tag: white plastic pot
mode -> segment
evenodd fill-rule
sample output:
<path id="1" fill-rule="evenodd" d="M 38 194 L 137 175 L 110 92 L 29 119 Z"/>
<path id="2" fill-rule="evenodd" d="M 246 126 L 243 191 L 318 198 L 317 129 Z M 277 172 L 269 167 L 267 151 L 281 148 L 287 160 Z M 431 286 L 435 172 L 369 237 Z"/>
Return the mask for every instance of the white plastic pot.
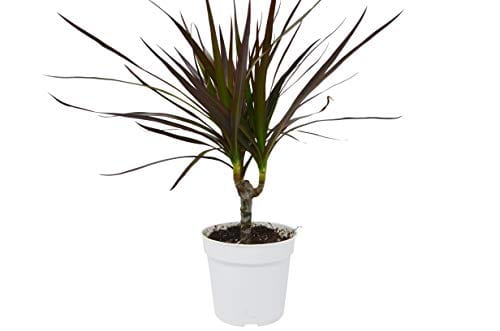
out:
<path id="1" fill-rule="evenodd" d="M 260 326 L 272 323 L 280 319 L 283 314 L 286 295 L 290 256 L 293 252 L 295 236 L 287 240 L 277 243 L 253 245 L 229 244 L 209 239 L 208 236 L 216 229 L 226 226 L 231 226 L 238 223 L 227 223 L 206 228 L 203 232 L 204 247 L 208 257 L 215 312 L 219 319 L 231 325 L 242 326 L 249 324 L 256 324 Z M 271 224 L 274 228 L 291 233 L 295 232 L 290 227 L 279 224 Z M 270 223 L 254 223 L 265 225 Z"/>

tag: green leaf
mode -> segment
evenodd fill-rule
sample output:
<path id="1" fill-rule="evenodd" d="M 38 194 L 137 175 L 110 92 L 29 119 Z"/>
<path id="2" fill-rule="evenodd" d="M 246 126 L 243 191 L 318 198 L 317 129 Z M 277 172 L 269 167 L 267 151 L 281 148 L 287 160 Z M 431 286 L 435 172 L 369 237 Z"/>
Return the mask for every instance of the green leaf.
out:
<path id="1" fill-rule="evenodd" d="M 231 108 L 231 118 L 232 140 L 235 150 L 235 157 L 238 156 L 238 138 L 239 134 L 242 110 L 245 104 L 245 93 L 248 85 L 247 72 L 248 57 L 247 56 L 250 32 L 251 12 L 250 4 L 247 13 L 247 18 L 245 26 L 243 41 L 238 50 L 235 77 L 235 88 Z"/>
<path id="2" fill-rule="evenodd" d="M 216 85 L 219 95 L 220 100 L 224 106 L 229 108 L 231 101 L 231 99 L 228 93 L 226 85 L 221 52 L 218 39 L 212 12 L 209 0 L 205 0 L 209 24 L 211 37 L 215 69 L 215 79 Z"/>
<path id="3" fill-rule="evenodd" d="M 264 39 L 262 45 L 262 53 L 260 61 L 255 68 L 254 102 L 255 122 L 255 128 L 257 137 L 257 141 L 260 149 L 264 150 L 266 141 L 267 127 L 266 100 L 266 91 L 268 70 L 270 62 L 270 57 L 271 45 L 274 23 L 274 17 L 276 5 L 276 0 L 271 0 L 266 27 Z"/>

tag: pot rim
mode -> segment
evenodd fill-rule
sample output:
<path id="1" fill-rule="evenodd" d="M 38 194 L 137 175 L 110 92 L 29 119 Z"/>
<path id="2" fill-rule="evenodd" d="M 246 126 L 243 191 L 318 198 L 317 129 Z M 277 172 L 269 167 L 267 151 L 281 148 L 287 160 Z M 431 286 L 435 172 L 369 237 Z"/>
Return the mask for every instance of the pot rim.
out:
<path id="1" fill-rule="evenodd" d="M 285 240 L 277 242 L 272 243 L 254 244 L 227 243 L 211 239 L 207 235 L 209 230 L 218 226 L 227 226 L 236 225 L 240 222 L 227 222 L 225 223 L 221 223 L 212 225 L 204 228 L 201 232 L 202 236 L 203 236 L 204 240 L 224 246 L 252 248 L 253 247 L 267 247 L 281 245 L 294 241 L 298 233 L 298 228 L 295 229 L 290 226 L 284 224 L 272 222 L 252 222 L 252 224 L 263 225 L 267 225 L 271 224 L 275 227 L 280 227 L 285 229 L 292 233 L 291 237 Z"/>

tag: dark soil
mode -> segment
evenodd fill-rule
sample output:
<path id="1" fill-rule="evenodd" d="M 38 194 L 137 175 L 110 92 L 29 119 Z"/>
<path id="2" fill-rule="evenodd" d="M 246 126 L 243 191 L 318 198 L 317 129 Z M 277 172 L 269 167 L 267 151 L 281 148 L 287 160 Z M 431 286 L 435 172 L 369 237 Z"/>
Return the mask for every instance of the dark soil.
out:
<path id="1" fill-rule="evenodd" d="M 251 230 L 251 240 L 250 244 L 259 244 L 274 243 L 283 241 L 291 238 L 292 235 L 288 233 L 283 233 L 283 231 L 279 231 L 276 229 L 261 225 L 254 225 Z M 208 236 L 210 239 L 226 243 L 239 243 L 240 239 L 240 225 L 236 225 L 223 229 L 218 229 L 214 231 Z"/>

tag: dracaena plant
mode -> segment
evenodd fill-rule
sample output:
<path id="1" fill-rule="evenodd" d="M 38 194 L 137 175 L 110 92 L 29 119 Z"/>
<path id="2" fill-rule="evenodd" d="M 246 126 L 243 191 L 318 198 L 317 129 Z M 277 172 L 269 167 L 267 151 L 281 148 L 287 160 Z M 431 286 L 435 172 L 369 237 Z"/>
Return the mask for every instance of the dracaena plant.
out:
<path id="1" fill-rule="evenodd" d="M 312 118 L 325 111 L 331 101 L 329 96 L 323 109 L 305 114 L 299 112 L 306 105 L 330 89 L 318 89 L 351 56 L 394 21 L 400 13 L 370 34 L 361 42 L 347 50 L 348 44 L 365 17 L 366 9 L 354 25 L 325 59 L 325 51 L 318 57 L 318 50 L 343 22 L 324 38 L 320 38 L 307 45 L 285 65 L 305 19 L 322 0 L 317 2 L 303 13 L 298 14 L 302 0 L 297 2 L 280 27 L 276 23 L 280 7 L 275 0 L 270 0 L 266 22 L 256 23 L 253 27 L 250 0 L 244 22 L 238 20 L 236 6 L 234 1 L 234 14 L 225 38 L 221 28 L 214 20 L 210 2 L 206 0 L 206 8 L 210 38 L 203 39 L 197 26 L 190 28 L 181 14 L 181 19 L 175 19 L 157 4 L 151 2 L 166 15 L 193 52 L 189 57 L 177 50 L 175 55 L 159 46 L 154 47 L 142 40 L 148 51 L 165 66 L 165 72 L 154 73 L 62 15 L 63 19 L 73 27 L 126 62 L 125 67 L 135 81 L 129 81 L 100 77 L 76 76 L 51 76 L 56 78 L 105 80 L 147 88 L 167 101 L 163 112 L 100 112 L 70 104 L 54 97 L 59 102 L 66 106 L 113 117 L 123 117 L 136 120 L 138 125 L 151 132 L 205 148 L 196 155 L 179 156 L 162 160 L 112 175 L 121 175 L 163 162 L 181 159 L 192 159 L 172 186 L 173 190 L 189 171 L 201 160 L 217 161 L 231 168 L 235 186 L 241 201 L 241 243 L 248 243 L 251 231 L 252 199 L 260 195 L 264 189 L 269 158 L 278 143 L 285 137 L 296 139 L 295 133 L 319 135 L 303 129 L 321 122 L 366 119 L 393 119 L 397 117 L 362 117 Z M 291 105 L 285 108 L 280 104 L 283 94 L 296 84 L 303 84 L 299 92 L 293 97 Z M 256 163 L 259 174 L 258 184 L 254 187 L 246 178 L 247 171 L 251 163 Z M 160 81 L 165 86 L 159 87 L 149 82 L 151 78 Z"/>

